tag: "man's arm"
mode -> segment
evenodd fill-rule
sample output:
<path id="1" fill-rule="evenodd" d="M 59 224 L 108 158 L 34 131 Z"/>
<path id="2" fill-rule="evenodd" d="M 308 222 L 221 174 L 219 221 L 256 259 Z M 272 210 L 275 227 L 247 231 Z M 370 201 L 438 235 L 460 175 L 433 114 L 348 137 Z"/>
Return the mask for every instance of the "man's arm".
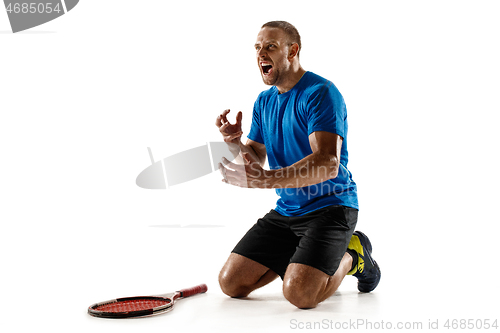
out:
<path id="1" fill-rule="evenodd" d="M 245 165 L 238 165 L 225 160 L 221 170 L 224 176 L 225 182 L 238 186 L 244 187 L 265 188 L 296 188 L 313 185 L 337 177 L 340 161 L 340 154 L 343 138 L 336 134 L 323 131 L 318 131 L 310 134 L 309 139 L 312 153 L 301 160 L 288 167 L 274 170 L 263 170 L 259 159 L 256 158 L 251 154 L 242 153 L 245 160 Z"/>
<path id="2" fill-rule="evenodd" d="M 265 173 L 273 179 L 272 183 L 273 187 L 282 188 L 297 188 L 317 184 L 337 177 L 340 163 L 340 155 L 343 138 L 337 134 L 321 131 L 310 133 L 309 140 L 313 154 L 309 155 L 290 166 L 282 169 L 265 171 Z"/>
<path id="3" fill-rule="evenodd" d="M 257 142 L 250 139 L 247 139 L 247 143 L 245 144 L 241 144 L 240 146 L 241 154 L 248 153 L 251 155 L 252 159 L 258 162 L 261 168 L 262 167 L 263 168 L 265 164 L 267 155 L 267 151 L 265 145 Z"/>

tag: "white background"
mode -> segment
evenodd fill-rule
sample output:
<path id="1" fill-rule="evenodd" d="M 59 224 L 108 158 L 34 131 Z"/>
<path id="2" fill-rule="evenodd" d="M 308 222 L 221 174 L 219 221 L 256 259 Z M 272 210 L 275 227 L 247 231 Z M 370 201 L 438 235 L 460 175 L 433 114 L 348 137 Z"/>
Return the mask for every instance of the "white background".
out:
<path id="1" fill-rule="evenodd" d="M 267 1 L 263 2 L 82 0 L 71 12 L 53 21 L 24 32 L 12 34 L 6 12 L 0 9 L 0 121 L 1 321 L 2 331 L 86 332 L 164 330 L 175 328 L 179 331 L 293 331 L 292 320 L 306 322 L 328 320 L 421 321 L 426 329 L 429 320 L 464 319 L 498 319 L 498 254 L 498 139 L 495 131 L 498 125 L 500 64 L 498 5 L 497 1 Z M 347 277 L 337 294 L 312 311 L 295 310 L 282 296 L 279 280 L 241 301 L 224 297 L 217 284 L 217 275 L 232 247 L 256 219 L 275 206 L 276 196 L 272 191 L 246 190 L 223 185 L 217 173 L 165 190 L 144 190 L 135 185 L 135 177 L 151 163 L 146 147 L 151 147 L 155 160 L 220 139 L 214 120 L 225 108 L 243 112 L 244 132 L 248 133 L 253 102 L 264 86 L 258 73 L 253 46 L 261 24 L 271 20 L 287 20 L 297 27 L 303 39 L 302 66 L 334 82 L 346 100 L 349 118 L 349 167 L 358 185 L 360 205 L 358 228 L 369 236 L 384 277 L 373 294 L 357 294 L 355 278 Z M 207 282 L 209 293 L 178 302 L 173 313 L 148 319 L 117 321 L 92 318 L 85 313 L 91 303 L 121 296 L 162 293 Z M 191 223 L 207 227 L 188 228 Z"/>

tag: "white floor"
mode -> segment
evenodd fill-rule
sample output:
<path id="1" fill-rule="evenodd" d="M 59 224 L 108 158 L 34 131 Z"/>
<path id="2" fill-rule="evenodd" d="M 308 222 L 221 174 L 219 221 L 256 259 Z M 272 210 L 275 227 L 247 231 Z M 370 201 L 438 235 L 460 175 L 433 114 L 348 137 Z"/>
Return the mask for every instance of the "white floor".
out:
<path id="1" fill-rule="evenodd" d="M 14 254 L 19 259 L 15 262 L 6 257 L 2 298 L 12 303 L 2 304 L 3 324 L 9 323 L 8 332 L 26 332 L 46 328 L 53 332 L 133 332 L 151 330 L 163 331 L 175 329 L 182 332 L 284 332 L 315 328 L 323 330 L 356 330 L 405 327 L 421 330 L 438 321 L 441 329 L 448 319 L 498 319 L 498 306 L 494 305 L 499 295 L 498 289 L 488 286 L 487 282 L 494 284 L 495 277 L 488 279 L 484 273 L 469 273 L 466 266 L 456 266 L 461 261 L 451 260 L 453 271 L 440 270 L 431 264 L 427 269 L 424 257 L 419 263 L 417 252 L 407 252 L 405 259 L 396 253 L 392 256 L 390 244 L 381 244 L 373 234 L 374 255 L 381 265 L 383 278 L 378 288 L 370 294 L 357 293 L 355 277 L 347 277 L 338 292 L 314 309 L 301 311 L 288 303 L 281 293 L 281 281 L 277 280 L 244 299 L 232 299 L 223 295 L 217 284 L 217 274 L 232 245 L 240 236 L 244 228 L 232 226 L 180 226 L 164 225 L 126 227 L 119 230 L 110 227 L 72 229 L 72 239 L 66 238 L 54 230 L 55 236 L 44 236 L 45 241 L 40 241 L 37 232 L 25 236 L 26 241 L 36 242 L 35 250 Z M 117 320 L 94 318 L 85 313 L 91 303 L 124 296 L 160 294 L 205 282 L 209 288 L 207 293 L 179 300 L 172 312 L 154 317 L 139 319 Z"/>

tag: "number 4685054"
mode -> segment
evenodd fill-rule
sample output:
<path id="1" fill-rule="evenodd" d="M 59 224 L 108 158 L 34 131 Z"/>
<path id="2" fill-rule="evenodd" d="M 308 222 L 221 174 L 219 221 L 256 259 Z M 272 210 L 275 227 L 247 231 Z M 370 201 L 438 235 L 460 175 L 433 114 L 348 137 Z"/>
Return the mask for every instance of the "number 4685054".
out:
<path id="1" fill-rule="evenodd" d="M 37 13 L 45 13 L 49 14 L 53 12 L 59 13 L 63 10 L 60 8 L 60 4 L 61 3 L 57 2 L 54 7 L 52 3 L 9 3 L 6 9 L 8 13 L 17 13 L 15 14 L 21 13 L 25 14 L 30 13 L 32 14 Z"/>

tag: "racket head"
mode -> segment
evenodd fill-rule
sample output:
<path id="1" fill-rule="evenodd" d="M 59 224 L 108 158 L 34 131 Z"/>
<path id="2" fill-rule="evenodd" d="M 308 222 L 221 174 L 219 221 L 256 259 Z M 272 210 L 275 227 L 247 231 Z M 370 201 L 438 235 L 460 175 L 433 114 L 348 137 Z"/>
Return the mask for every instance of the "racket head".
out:
<path id="1" fill-rule="evenodd" d="M 179 290 L 172 294 L 168 294 L 153 296 L 141 296 L 120 298 L 93 304 L 88 308 L 88 312 L 91 316 L 103 318 L 126 318 L 151 316 L 167 312 L 173 309 L 173 306 L 176 299 L 188 297 L 197 294 L 206 292 L 207 288 L 206 284 L 202 284 L 193 287 Z"/>
<path id="2" fill-rule="evenodd" d="M 102 302 L 91 305 L 88 309 L 88 313 L 94 317 L 109 318 L 126 318 L 150 316 L 167 312 L 173 309 L 174 301 L 173 303 L 174 298 L 155 296 L 139 296 L 135 297 L 126 297 Z"/>

